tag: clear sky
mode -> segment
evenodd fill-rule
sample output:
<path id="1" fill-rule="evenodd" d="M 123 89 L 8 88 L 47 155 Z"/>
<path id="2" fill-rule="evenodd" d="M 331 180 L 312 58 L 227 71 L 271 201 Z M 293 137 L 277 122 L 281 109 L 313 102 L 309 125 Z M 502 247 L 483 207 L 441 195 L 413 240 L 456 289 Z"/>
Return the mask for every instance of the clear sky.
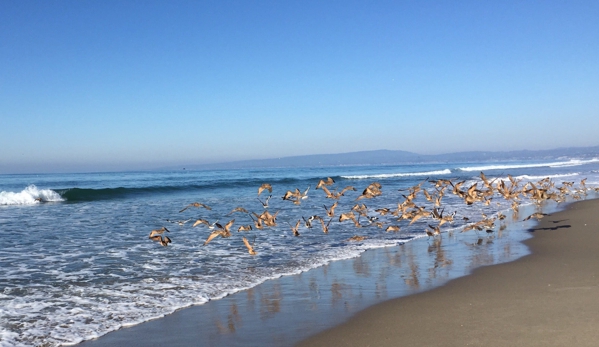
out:
<path id="1" fill-rule="evenodd" d="M 93 171 L 149 169 L 164 166 L 381 149 L 395 149 L 431 154 L 471 150 L 516 150 L 599 145 L 599 1 L 160 1 L 57 1 L 1 0 L 0 5 L 0 172 Z"/>

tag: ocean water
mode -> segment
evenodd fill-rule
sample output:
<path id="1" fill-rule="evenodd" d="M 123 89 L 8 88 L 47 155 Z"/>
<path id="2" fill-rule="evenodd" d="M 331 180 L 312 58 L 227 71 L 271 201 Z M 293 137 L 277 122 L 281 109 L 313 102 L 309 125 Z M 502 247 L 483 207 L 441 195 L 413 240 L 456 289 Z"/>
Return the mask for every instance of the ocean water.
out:
<path id="1" fill-rule="evenodd" d="M 519 180 L 535 182 L 549 176 L 559 186 L 564 182 L 574 182 L 575 189 L 585 177 L 587 187 L 599 187 L 599 159 L 562 158 L 558 160 L 536 161 L 423 164 L 419 165 L 257 169 L 245 170 L 101 173 L 29 175 L 0 175 L 0 232 L 4 240 L 0 250 L 0 346 L 70 345 L 97 337 L 118 329 L 161 317 L 181 308 L 205 303 L 283 276 L 301 273 L 337 260 L 355 258 L 368 249 L 395 246 L 426 236 L 424 232 L 428 224 L 437 224 L 431 218 L 424 218 L 411 225 L 390 215 L 382 216 L 373 210 L 384 207 L 395 209 L 408 193 L 407 189 L 417 184 L 432 192 L 432 184 L 426 180 L 444 179 L 465 180 L 464 188 L 478 181 L 481 170 L 490 179 L 507 179 L 508 173 Z M 443 232 L 457 231 L 467 222 L 461 218 L 468 217 L 472 221 L 480 220 L 482 214 L 509 213 L 510 203 L 496 194 L 489 205 L 476 204 L 469 206 L 447 191 L 442 203 L 446 214 L 456 211 L 455 223 L 442 226 Z M 341 197 L 329 233 L 325 234 L 316 220 L 312 229 L 301 224 L 299 237 L 294 237 L 290 225 L 313 215 L 324 216 L 324 205 L 329 207 L 335 202 L 315 187 L 319 180 L 331 176 L 336 182 L 329 190 L 352 186 L 357 188 Z M 237 232 L 238 226 L 253 224 L 249 215 L 238 212 L 228 215 L 238 205 L 259 214 L 265 210 L 257 195 L 258 187 L 264 182 L 272 183 L 273 191 L 267 210 L 277 214 L 277 226 L 248 232 Z M 401 226 L 400 232 L 387 232 L 362 218 L 359 229 L 351 221 L 338 222 L 339 214 L 349 211 L 355 203 L 367 204 L 369 216 L 378 217 L 378 221 Z M 212 230 L 204 226 L 191 227 L 198 218 L 224 224 L 234 219 L 231 238 L 217 237 L 207 245 L 202 245 Z M 172 243 L 165 247 L 147 238 L 150 231 L 167 226 Z M 281 198 L 287 190 L 308 189 L 308 198 L 296 205 Z M 355 200 L 367 186 L 376 181 L 382 185 L 382 195 L 371 199 Z M 250 255 L 242 241 L 242 235 L 252 242 L 257 255 Z M 211 210 L 192 207 L 179 212 L 193 202 L 200 202 L 210 206 Z M 433 209 L 421 194 L 415 202 Z M 365 241 L 348 241 L 354 235 L 366 236 Z M 259 197 L 264 201 L 268 195 L 267 190 Z"/>

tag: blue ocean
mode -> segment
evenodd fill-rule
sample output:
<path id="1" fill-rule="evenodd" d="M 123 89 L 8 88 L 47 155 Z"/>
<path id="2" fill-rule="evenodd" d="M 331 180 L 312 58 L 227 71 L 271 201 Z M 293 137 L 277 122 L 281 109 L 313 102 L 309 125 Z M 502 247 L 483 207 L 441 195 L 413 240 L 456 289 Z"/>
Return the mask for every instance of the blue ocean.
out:
<path id="1" fill-rule="evenodd" d="M 523 184 L 549 178 L 558 186 L 572 181 L 572 190 L 588 188 L 589 196 L 599 184 L 599 159 L 560 158 L 542 161 L 444 163 L 433 164 L 220 170 L 193 171 L 189 170 L 141 172 L 0 175 L 0 233 L 4 241 L 0 249 L 0 346 L 71 345 L 101 336 L 112 331 L 162 317 L 182 308 L 217 300 L 276 278 L 301 273 L 338 260 L 360 257 L 365 250 L 402 245 L 419 238 L 429 238 L 425 232 L 434 221 L 426 216 L 413 223 L 374 210 L 386 208 L 394 210 L 415 185 L 434 193 L 434 180 L 465 181 L 464 188 L 479 182 L 482 171 L 490 181 L 507 180 L 509 175 Z M 510 213 L 511 203 L 496 193 L 490 203 L 467 205 L 448 189 L 440 208 L 446 215 L 455 212 L 454 222 L 442 225 L 441 234 L 457 231 L 485 216 Z M 254 225 L 254 219 L 265 211 L 276 215 L 276 225 L 248 231 L 238 231 L 239 226 Z M 350 221 L 339 222 L 339 215 L 350 211 L 357 203 L 367 206 L 357 225 Z M 335 181 L 326 189 L 337 192 L 351 186 L 338 200 L 327 198 L 322 189 L 316 189 L 317 182 L 328 177 Z M 217 237 L 203 245 L 218 223 L 223 226 L 231 222 L 231 237 Z M 149 238 L 150 232 L 164 227 L 169 230 L 162 233 L 172 241 L 165 246 Z M 377 197 L 358 199 L 372 182 L 379 182 L 381 194 Z M 297 190 L 306 195 L 296 203 L 282 198 L 286 192 Z M 413 202 L 432 211 L 432 206 L 421 193 Z M 307 225 L 311 216 L 321 216 L 330 229 L 325 234 L 318 219 Z M 272 192 L 265 190 L 258 196 L 258 188 L 264 183 L 272 184 Z M 338 202 L 334 217 L 326 217 L 326 210 Z M 242 238 L 251 244 L 256 254 L 250 254 Z M 389 225 L 400 226 L 400 231 L 386 231 Z M 291 229 L 299 221 L 299 237 Z M 232 211 L 241 206 L 250 213 Z M 194 207 L 196 201 L 209 207 Z M 195 225 L 200 218 L 209 223 Z M 577 200 L 587 194 L 573 194 Z M 521 205 L 533 204 L 523 199 Z"/>

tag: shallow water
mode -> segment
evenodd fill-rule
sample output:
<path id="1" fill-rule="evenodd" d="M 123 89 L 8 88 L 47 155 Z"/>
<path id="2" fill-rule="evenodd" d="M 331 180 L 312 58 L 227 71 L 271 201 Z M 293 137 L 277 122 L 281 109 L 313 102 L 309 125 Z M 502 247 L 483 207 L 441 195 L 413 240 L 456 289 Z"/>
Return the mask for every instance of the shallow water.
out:
<path id="1" fill-rule="evenodd" d="M 266 281 L 265 287 L 298 273 L 307 276 L 326 264 L 345 264 L 340 259 L 366 259 L 372 252 L 365 250 L 401 245 L 397 250 L 414 248 L 414 259 L 440 257 L 438 250 L 413 246 L 426 241 L 408 242 L 422 236 L 431 219 L 423 219 L 410 226 L 403 220 L 401 233 L 387 233 L 362 220 L 363 228 L 357 228 L 350 222 L 332 223 L 330 233 L 324 234 L 319 227 L 300 229 L 301 237 L 293 237 L 289 225 L 315 214 L 323 215 L 323 205 L 331 206 L 332 201 L 314 188 L 319 179 L 330 176 L 336 180 L 335 187 L 355 186 L 357 190 L 341 198 L 337 214 L 348 211 L 366 186 L 376 180 L 382 184 L 383 195 L 371 200 L 360 200 L 368 205 L 371 217 L 378 215 L 372 211 L 380 207 L 396 208 L 406 189 L 427 179 L 443 178 L 467 181 L 465 186 L 478 181 L 478 169 L 484 169 L 487 177 L 505 179 L 508 173 L 526 180 L 537 180 L 550 175 L 557 181 L 578 181 L 586 176 L 588 186 L 599 184 L 599 163 L 595 160 L 561 160 L 542 163 L 517 162 L 506 164 L 473 163 L 291 169 L 43 175 L 0 175 L 0 232 L 10 243 L 0 245 L 0 346 L 72 344 L 97 337 L 125 326 L 131 326 L 169 314 L 180 308 L 217 302 L 223 297 L 244 290 L 240 295 Z M 235 207 L 243 206 L 260 214 L 264 209 L 256 198 L 257 187 L 264 182 L 271 182 L 274 189 L 269 211 L 279 211 L 276 227 L 244 234 L 254 243 L 258 256 L 249 256 L 236 230 L 230 238 L 217 238 L 206 246 L 201 246 L 210 232 L 206 227 L 190 227 L 194 219 L 203 218 L 224 223 L 234 218 L 235 226 L 253 223 L 247 214 L 226 215 Z M 470 250 L 473 242 L 465 242 L 471 233 L 454 232 L 455 242 L 447 232 L 464 224 L 460 217 L 478 218 L 483 212 L 489 215 L 509 209 L 509 203 L 496 198 L 490 206 L 465 206 L 462 201 L 448 195 L 443 201 L 446 211 L 458 211 L 454 225 L 443 228 L 442 254 L 456 245 Z M 173 243 L 164 248 L 147 238 L 149 231 L 167 225 Z M 451 264 L 439 265 L 431 270 L 434 278 L 450 278 L 469 269 Z M 286 190 L 305 189 L 309 186 L 309 198 L 297 206 L 280 198 Z M 196 200 L 212 206 L 212 210 L 191 208 L 181 213 L 181 209 Z M 394 277 L 417 283 L 420 289 L 433 279 L 410 279 L 408 274 L 398 274 Z M 344 289 L 316 277 L 315 282 L 344 293 Z M 483 246 L 491 249 L 501 243 L 498 228 L 491 237 L 499 239 Z M 412 271 L 409 259 L 403 259 L 397 271 Z M 347 239 L 357 233 L 368 238 L 361 242 L 351 242 Z M 478 257 L 495 259 L 499 251 L 495 250 L 488 256 L 483 253 Z M 386 270 L 383 265 L 380 270 L 368 270 L 380 277 Z M 379 221 L 397 223 L 388 216 L 379 216 Z M 183 226 L 168 222 L 189 219 Z M 367 261 L 384 263 L 381 257 Z M 386 287 L 397 288 L 398 284 L 390 283 Z M 36 197 L 50 202 L 38 203 Z M 418 203 L 426 203 L 421 196 Z"/>
<path id="2" fill-rule="evenodd" d="M 352 259 L 342 260 L 295 275 L 273 279 L 252 288 L 206 304 L 178 311 L 164 318 L 111 333 L 97 340 L 83 343 L 80 347 L 128 346 L 134 341 L 145 346 L 186 346 L 190 345 L 207 346 L 247 346 L 249 342 L 257 346 L 290 346 L 309 336 L 341 323 L 359 311 L 387 300 L 420 292 L 440 286 L 451 280 L 468 274 L 475 268 L 512 261 L 529 253 L 528 248 L 520 242 L 533 236 L 525 230 L 535 223 L 523 223 L 518 220 L 514 222 L 507 221 L 502 229 L 490 234 L 484 233 L 449 233 L 434 239 L 421 238 L 401 245 L 369 250 Z M 560 207 L 553 205 L 545 207 L 547 211 L 553 211 Z M 535 210 L 531 207 L 522 209 L 524 214 Z"/>

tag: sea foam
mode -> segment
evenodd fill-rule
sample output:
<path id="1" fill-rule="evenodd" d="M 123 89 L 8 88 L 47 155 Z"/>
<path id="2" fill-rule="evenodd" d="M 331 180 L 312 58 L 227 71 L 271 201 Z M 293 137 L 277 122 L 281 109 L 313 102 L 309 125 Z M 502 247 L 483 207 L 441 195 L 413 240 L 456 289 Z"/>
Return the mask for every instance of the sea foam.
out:
<path id="1" fill-rule="evenodd" d="M 451 170 L 447 169 L 442 170 L 423 172 L 414 172 L 400 173 L 382 174 L 364 175 L 342 176 L 341 177 L 348 179 L 369 179 L 373 178 L 377 179 L 386 178 L 405 177 L 416 176 L 425 176 L 444 175 L 451 174 Z"/>
<path id="2" fill-rule="evenodd" d="M 8 192 L 4 191 L 0 192 L 0 205 L 31 205 L 39 203 L 39 199 L 44 202 L 50 202 L 65 201 L 57 192 L 49 189 L 39 189 L 34 185 L 30 185 L 19 193 L 12 192 Z"/>
<path id="3" fill-rule="evenodd" d="M 577 176 L 580 174 L 578 173 L 568 173 L 566 174 L 545 175 L 539 175 L 535 176 L 531 175 L 522 175 L 514 177 L 516 179 L 521 179 L 530 181 L 540 179 L 550 178 L 551 179 L 568 177 Z M 503 178 L 506 179 L 508 178 Z"/>
<path id="4" fill-rule="evenodd" d="M 584 160 L 572 159 L 568 161 L 552 162 L 543 163 L 525 164 L 515 164 L 493 165 L 479 166 L 458 168 L 463 171 L 482 171 L 495 170 L 514 169 L 525 168 L 546 167 L 550 167 L 555 168 L 564 167 L 585 165 L 586 164 L 599 162 L 599 158 L 592 158 L 594 159 Z"/>

